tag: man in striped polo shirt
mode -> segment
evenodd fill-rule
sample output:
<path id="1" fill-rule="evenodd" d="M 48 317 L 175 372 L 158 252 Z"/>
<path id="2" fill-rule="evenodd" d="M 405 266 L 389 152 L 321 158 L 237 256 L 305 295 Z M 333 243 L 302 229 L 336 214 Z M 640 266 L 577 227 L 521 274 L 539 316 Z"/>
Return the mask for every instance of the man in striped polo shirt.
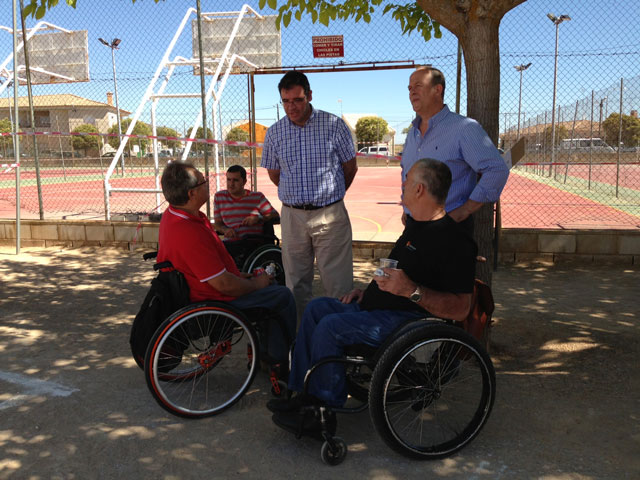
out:
<path id="1" fill-rule="evenodd" d="M 444 162 L 451 170 L 453 179 L 445 205 L 447 214 L 455 221 L 462 224 L 469 233 L 473 232 L 473 214 L 485 203 L 492 203 L 498 200 L 509 174 L 509 170 L 497 149 L 480 124 L 476 121 L 450 111 L 444 102 L 445 78 L 441 71 L 432 67 L 421 67 L 411 74 L 408 88 L 410 101 L 416 114 L 406 138 L 401 161 L 403 183 L 414 162 L 423 158 L 431 158 Z M 405 206 L 403 220 L 410 213 Z"/>
<path id="2" fill-rule="evenodd" d="M 242 237 L 246 235 L 263 234 L 263 226 L 265 222 L 279 219 L 279 215 L 262 193 L 244 189 L 247 181 L 246 171 L 241 165 L 233 165 L 226 171 L 226 181 L 227 189 L 214 194 L 214 229 L 220 234 L 224 235 L 224 244 L 235 259 L 248 246 Z"/>

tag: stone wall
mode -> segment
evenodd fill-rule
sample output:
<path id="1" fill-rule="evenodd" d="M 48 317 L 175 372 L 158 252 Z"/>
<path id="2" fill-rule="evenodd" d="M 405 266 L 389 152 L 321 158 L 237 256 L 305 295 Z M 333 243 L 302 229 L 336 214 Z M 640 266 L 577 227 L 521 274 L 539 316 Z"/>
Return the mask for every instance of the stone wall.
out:
<path id="1" fill-rule="evenodd" d="M 538 260 L 556 262 L 571 260 L 587 263 L 616 262 L 636 265 L 640 264 L 640 230 L 549 230 L 527 229 L 504 229 L 501 234 L 499 245 L 499 261 L 503 263 Z M 159 222 L 86 221 L 24 220 L 21 223 L 21 246 L 62 246 L 69 247 L 92 246 L 106 246 L 127 249 L 137 249 L 150 250 L 157 248 Z M 392 247 L 392 243 L 368 242 L 354 242 L 354 256 L 374 259 L 386 255 Z M 0 220 L 0 245 L 7 246 L 15 245 L 16 233 L 15 221 L 7 220 Z"/>

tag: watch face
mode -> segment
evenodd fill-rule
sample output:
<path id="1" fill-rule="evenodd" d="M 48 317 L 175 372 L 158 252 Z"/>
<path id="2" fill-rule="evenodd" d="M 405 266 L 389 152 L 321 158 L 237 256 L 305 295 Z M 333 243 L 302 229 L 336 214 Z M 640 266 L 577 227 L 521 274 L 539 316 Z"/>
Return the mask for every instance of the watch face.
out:
<path id="1" fill-rule="evenodd" d="M 418 287 L 415 292 L 410 295 L 410 300 L 414 302 L 419 302 L 421 299 L 422 295 L 420 290 L 419 287 Z"/>

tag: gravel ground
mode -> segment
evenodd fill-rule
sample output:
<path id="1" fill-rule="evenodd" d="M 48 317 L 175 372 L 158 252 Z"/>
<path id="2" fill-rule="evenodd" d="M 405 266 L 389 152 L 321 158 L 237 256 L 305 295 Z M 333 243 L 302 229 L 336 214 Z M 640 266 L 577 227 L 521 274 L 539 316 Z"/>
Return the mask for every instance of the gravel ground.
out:
<path id="1" fill-rule="evenodd" d="M 390 450 L 373 429 L 368 413 L 339 416 L 339 433 L 346 441 L 350 452 L 342 465 L 328 468 L 320 461 L 320 443 L 310 439 L 298 440 L 273 425 L 264 404 L 270 397 L 267 375 L 259 372 L 251 392 L 224 414 L 201 420 L 184 420 L 166 413 L 152 399 L 141 372 L 130 357 L 128 343 L 130 323 L 153 276 L 151 265 L 142 261 L 140 253 L 103 249 L 24 249 L 20 256 L 5 247 L 0 254 L 0 479 L 108 479 L 283 478 L 415 479 L 640 479 L 640 375 L 637 368 L 640 355 L 639 268 L 624 265 L 586 266 L 578 264 L 501 266 L 494 276 L 493 288 L 497 306 L 490 350 L 497 372 L 497 398 L 490 419 L 478 438 L 458 454 L 440 461 L 424 462 L 406 459 Z M 375 267 L 371 261 L 357 261 L 355 266 L 357 282 L 364 285 Z"/>

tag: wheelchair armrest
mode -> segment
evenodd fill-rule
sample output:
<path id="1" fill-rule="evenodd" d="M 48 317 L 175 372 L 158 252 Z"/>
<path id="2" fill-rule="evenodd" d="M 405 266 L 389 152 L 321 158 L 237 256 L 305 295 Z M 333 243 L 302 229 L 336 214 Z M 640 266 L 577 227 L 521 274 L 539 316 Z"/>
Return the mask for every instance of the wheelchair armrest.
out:
<path id="1" fill-rule="evenodd" d="M 279 246 L 279 239 L 278 237 L 274 235 L 264 234 L 247 234 L 240 237 L 243 240 L 260 240 L 265 242 L 265 244 L 268 242 L 274 243 Z"/>
<path id="2" fill-rule="evenodd" d="M 158 253 L 159 252 L 155 251 L 153 252 L 148 252 L 144 254 L 143 255 L 143 260 L 147 260 L 156 258 Z"/>
<path id="3" fill-rule="evenodd" d="M 165 261 L 154 264 L 153 268 L 155 272 L 162 269 L 169 268 L 173 269 L 174 268 L 171 262 L 169 261 Z"/>

